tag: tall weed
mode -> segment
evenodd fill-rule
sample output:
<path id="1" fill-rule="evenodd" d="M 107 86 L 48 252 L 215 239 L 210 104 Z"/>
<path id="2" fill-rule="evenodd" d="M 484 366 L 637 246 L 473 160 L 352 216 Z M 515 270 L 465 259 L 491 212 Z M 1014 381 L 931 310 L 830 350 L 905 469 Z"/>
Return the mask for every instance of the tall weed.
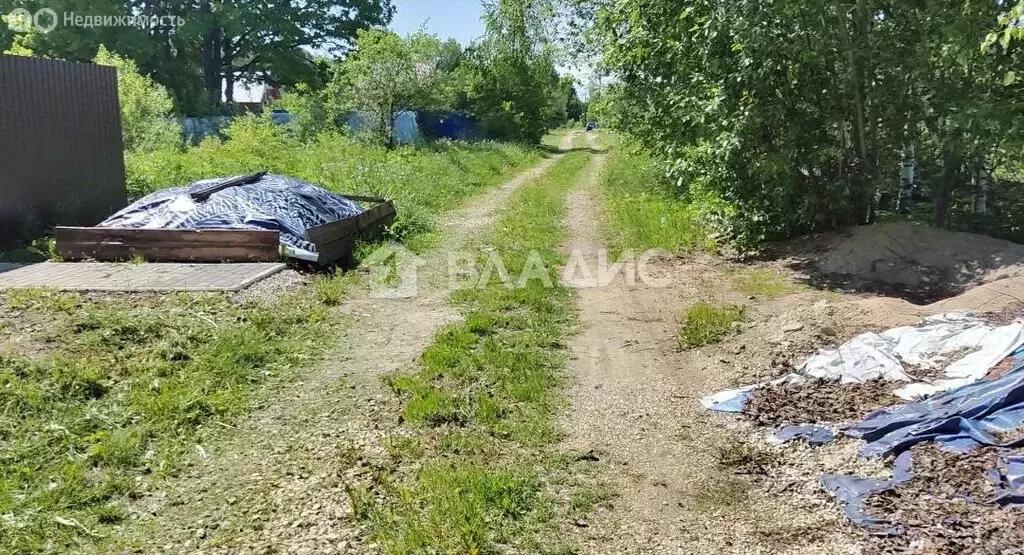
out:
<path id="1" fill-rule="evenodd" d="M 611 152 L 600 182 L 604 209 L 608 224 L 610 245 L 616 250 L 644 250 L 659 248 L 678 254 L 704 248 L 712 250 L 713 244 L 701 222 L 701 205 L 674 189 L 666 182 L 661 165 L 648 156 L 623 149 Z"/>

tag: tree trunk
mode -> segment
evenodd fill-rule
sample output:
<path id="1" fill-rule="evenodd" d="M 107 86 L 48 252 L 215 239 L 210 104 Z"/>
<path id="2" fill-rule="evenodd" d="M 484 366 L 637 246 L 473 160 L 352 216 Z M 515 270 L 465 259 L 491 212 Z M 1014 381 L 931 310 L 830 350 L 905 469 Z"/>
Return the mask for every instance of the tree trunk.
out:
<path id="1" fill-rule="evenodd" d="M 984 156 L 978 158 L 975 171 L 975 177 L 976 194 L 973 206 L 975 215 L 987 215 L 987 204 L 990 185 L 990 178 L 986 160 Z"/>
<path id="2" fill-rule="evenodd" d="M 233 107 L 234 102 L 233 91 L 235 80 L 235 73 L 233 65 L 232 45 L 229 37 L 223 40 L 221 65 L 225 83 L 225 100 L 226 104 Z"/>
<path id="3" fill-rule="evenodd" d="M 957 176 L 959 172 L 960 160 L 959 155 L 950 150 L 946 150 L 943 154 L 943 174 L 940 182 L 934 193 L 935 217 L 935 227 L 942 228 L 948 228 L 950 221 L 950 212 Z"/>
<path id="4" fill-rule="evenodd" d="M 855 15 L 855 39 L 850 52 L 851 62 L 851 74 L 855 105 L 857 153 L 860 158 L 858 207 L 864 223 L 870 223 L 874 220 L 875 204 L 875 187 L 869 149 L 866 86 L 867 79 L 866 56 L 870 51 L 869 40 L 870 14 L 866 0 L 857 0 Z"/>
<path id="5" fill-rule="evenodd" d="M 908 213 L 913 206 L 913 193 L 915 185 L 916 175 L 916 149 L 914 144 L 912 143 L 904 147 L 902 168 L 900 180 L 900 190 L 899 199 L 897 205 L 897 211 L 901 213 Z"/>
<path id="6" fill-rule="evenodd" d="M 841 46 L 846 51 L 847 63 L 848 98 L 852 104 L 853 150 L 856 161 L 849 179 L 849 202 L 853 213 L 852 222 L 858 224 L 872 221 L 874 212 L 874 189 L 869 152 L 867 105 L 866 96 L 866 82 L 867 76 L 865 58 L 868 47 L 868 34 L 870 23 L 870 13 L 865 0 L 856 0 L 853 10 L 852 27 L 851 33 L 850 5 L 840 2 L 835 3 Z"/>
<path id="7" fill-rule="evenodd" d="M 397 118 L 395 111 L 395 105 L 391 104 L 389 107 L 389 111 L 385 119 L 387 123 L 386 131 L 387 135 L 386 139 L 388 149 L 395 149 L 395 126 Z"/>
<path id="8" fill-rule="evenodd" d="M 222 73 L 221 52 L 222 32 L 218 24 L 211 23 L 204 37 L 202 45 L 202 67 L 205 87 L 211 106 L 219 106 L 221 101 L 221 91 Z M 203 3 L 203 10 L 209 14 L 209 1 Z"/>

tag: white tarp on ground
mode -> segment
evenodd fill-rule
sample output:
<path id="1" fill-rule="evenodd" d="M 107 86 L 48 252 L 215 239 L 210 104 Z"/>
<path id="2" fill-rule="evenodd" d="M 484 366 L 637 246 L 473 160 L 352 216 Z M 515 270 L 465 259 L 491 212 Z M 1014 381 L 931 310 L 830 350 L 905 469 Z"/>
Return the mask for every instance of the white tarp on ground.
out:
<path id="1" fill-rule="evenodd" d="M 893 328 L 882 333 L 864 333 L 835 349 L 824 350 L 811 357 L 798 368 L 801 374 L 792 374 L 776 381 L 798 382 L 807 377 L 843 383 L 860 383 L 877 379 L 908 383 L 894 392 L 900 397 L 910 401 L 942 391 L 953 389 L 981 379 L 997 364 L 1024 344 L 1024 322 L 1019 321 L 1005 326 L 993 326 L 969 313 L 948 313 L 927 318 L 918 325 Z M 718 393 L 700 400 L 706 408 L 712 409 L 745 396 L 759 385 Z M 923 381 L 916 377 L 946 364 L 942 379 Z M 950 356 L 963 355 L 950 362 Z"/>

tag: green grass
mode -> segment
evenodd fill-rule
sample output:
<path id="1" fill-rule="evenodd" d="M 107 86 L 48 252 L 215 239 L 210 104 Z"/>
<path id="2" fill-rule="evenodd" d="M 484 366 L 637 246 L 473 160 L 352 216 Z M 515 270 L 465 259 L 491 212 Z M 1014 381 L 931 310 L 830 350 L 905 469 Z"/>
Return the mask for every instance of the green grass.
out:
<path id="1" fill-rule="evenodd" d="M 714 246 L 699 220 L 699 212 L 688 200 L 678 195 L 665 181 L 663 169 L 650 157 L 617 149 L 610 153 L 600 179 L 604 211 L 608 224 L 608 245 L 614 251 L 645 251 L 651 249 L 663 249 L 675 255 L 702 249 L 713 250 Z"/>
<path id="2" fill-rule="evenodd" d="M 9 263 L 35 263 L 50 260 L 59 261 L 60 259 L 54 249 L 54 241 L 52 237 L 40 237 L 23 246 L 9 249 L 0 253 L 0 262 Z"/>
<path id="3" fill-rule="evenodd" d="M 542 145 L 550 150 L 559 150 L 561 145 L 562 140 L 569 131 L 568 129 L 558 129 L 547 134 L 542 140 Z"/>
<path id="4" fill-rule="evenodd" d="M 565 260 L 556 249 L 565 236 L 562 226 L 567 191 L 575 184 L 589 158 L 586 153 L 573 153 L 556 163 L 545 176 L 521 189 L 508 203 L 507 213 L 488 242 L 501 257 L 511 276 L 518 276 L 532 250 L 537 252 L 551 273 L 551 288 L 535 278 L 521 288 L 508 288 L 495 281 L 483 288 L 458 291 L 452 299 L 466 319 L 440 330 L 414 371 L 392 376 L 387 381 L 402 401 L 402 416 L 408 431 L 425 447 L 407 465 L 382 477 L 383 501 L 372 501 L 366 492 L 351 492 L 370 526 L 372 538 L 387 553 L 493 553 L 511 546 L 525 553 L 553 552 L 560 548 L 551 538 L 555 504 L 543 487 L 550 478 L 544 468 L 560 465 L 548 460 L 544 450 L 560 437 L 552 417 L 560 402 L 558 391 L 566 359 L 564 341 L 575 324 L 572 292 L 558 285 L 555 271 Z"/>
<path id="5" fill-rule="evenodd" d="M 573 511 L 582 515 L 590 514 L 597 506 L 608 506 L 616 496 L 614 492 L 610 487 L 601 485 L 593 487 L 581 487 L 572 492 L 570 499 L 570 505 Z"/>
<path id="6" fill-rule="evenodd" d="M 681 346 L 685 348 L 694 348 L 717 342 L 726 336 L 735 332 L 736 328 L 735 324 L 741 322 L 745 319 L 746 307 L 737 305 L 721 306 L 705 302 L 698 302 L 685 313 L 683 323 L 679 333 L 679 341 Z"/>
<path id="7" fill-rule="evenodd" d="M 775 298 L 801 291 L 805 287 L 791 281 L 787 276 L 780 271 L 770 268 L 757 268 L 748 270 L 737 270 L 731 273 L 730 278 L 736 290 L 746 295 L 764 298 Z"/>
<path id="8" fill-rule="evenodd" d="M 207 434 L 252 408 L 266 383 L 286 380 L 317 359 L 325 344 L 322 337 L 333 329 L 336 319 L 306 288 L 271 305 L 238 305 L 223 295 L 170 295 L 145 299 L 90 299 L 81 295 L 44 290 L 13 291 L 2 295 L 3 340 L 13 339 L 0 355 L 0 511 L 0 552 L 32 553 L 76 550 L 109 533 L 108 526 L 124 520 L 128 503 L 151 478 L 172 475 L 200 451 Z"/>
<path id="9" fill-rule="evenodd" d="M 590 144 L 586 133 L 581 131 L 573 140 L 573 149 L 590 149 Z"/>
<path id="10" fill-rule="evenodd" d="M 267 306 L 239 305 L 225 295 L 183 294 L 158 297 L 91 297 L 45 290 L 11 291 L 0 295 L 0 553 L 83 551 L 124 518 L 130 501 L 157 479 L 174 474 L 200 452 L 212 433 L 248 411 L 273 390 L 271 386 L 301 374 L 316 363 L 338 321 L 330 308 L 342 302 L 356 276 L 340 272 L 321 276 Z M 131 154 L 127 161 L 132 196 L 209 177 L 266 170 L 297 176 L 337 191 L 379 195 L 395 199 L 400 216 L 390 234 L 416 250 L 432 245 L 434 219 L 479 191 L 499 183 L 540 158 L 540 150 L 494 143 L 445 143 L 390 151 L 357 143 L 339 135 L 324 135 L 312 144 L 302 144 L 264 121 L 244 117 L 231 128 L 232 141 L 210 141 L 189 150 Z M 467 488 L 476 488 L 488 501 L 528 487 L 529 473 L 477 477 L 468 467 L 459 474 Z M 25 251 L 37 258 L 52 256 L 52 242 L 43 239 Z M 397 441 L 392 447 L 397 454 L 412 448 Z M 454 434 L 446 445 L 460 444 Z M 516 503 L 533 503 L 529 495 Z M 471 448 L 476 439 L 461 441 Z"/>

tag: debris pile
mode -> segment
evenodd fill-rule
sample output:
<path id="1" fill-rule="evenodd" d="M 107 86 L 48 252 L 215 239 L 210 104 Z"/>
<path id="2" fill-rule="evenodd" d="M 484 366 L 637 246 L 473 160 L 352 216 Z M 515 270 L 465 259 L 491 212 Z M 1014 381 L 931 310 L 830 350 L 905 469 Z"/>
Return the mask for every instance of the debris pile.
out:
<path id="1" fill-rule="evenodd" d="M 801 384 L 783 383 L 754 389 L 744 411 L 759 424 L 769 426 L 806 423 L 815 424 L 830 424 L 856 421 L 872 411 L 899 401 L 892 392 L 892 384 L 882 380 L 873 380 L 858 384 L 839 385 L 823 380 L 812 380 Z"/>
<path id="2" fill-rule="evenodd" d="M 700 401 L 710 410 L 744 413 L 759 425 L 779 428 L 771 439 L 784 442 L 800 438 L 813 446 L 831 442 L 837 433 L 864 441 L 859 450 L 861 457 L 884 457 L 892 463 L 892 479 L 841 474 L 823 475 L 820 483 L 837 501 L 851 521 L 873 534 L 881 552 L 974 552 L 983 545 L 985 553 L 1019 552 L 1024 535 L 1021 531 L 1024 493 L 1024 321 L 990 323 L 966 313 L 950 313 L 924 319 L 919 325 L 863 334 L 834 349 L 821 351 L 796 367 L 796 371 L 772 381 L 712 395 Z"/>
<path id="3" fill-rule="evenodd" d="M 871 517 L 888 522 L 895 528 L 894 533 L 874 536 L 880 553 L 901 553 L 910 547 L 919 552 L 948 553 L 972 553 L 981 548 L 987 553 L 1016 553 L 1024 543 L 1024 508 L 1013 506 L 1005 507 L 987 502 L 997 496 L 997 484 L 990 472 L 999 465 L 1000 451 L 994 448 L 984 448 L 965 453 L 945 451 L 932 444 L 922 444 L 913 448 L 913 478 L 894 488 L 874 494 L 865 501 L 865 510 Z"/>

